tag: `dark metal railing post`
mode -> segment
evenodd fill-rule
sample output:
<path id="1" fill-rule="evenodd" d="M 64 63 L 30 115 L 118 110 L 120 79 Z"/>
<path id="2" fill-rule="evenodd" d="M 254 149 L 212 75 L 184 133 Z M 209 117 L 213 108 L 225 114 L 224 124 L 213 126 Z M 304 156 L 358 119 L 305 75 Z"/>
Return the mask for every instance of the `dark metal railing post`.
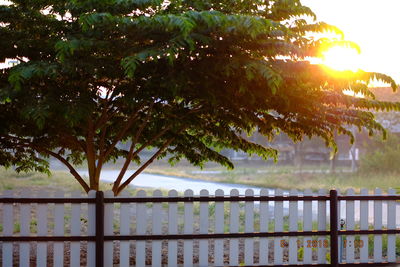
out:
<path id="1" fill-rule="evenodd" d="M 96 242 L 96 267 L 103 267 L 104 265 L 104 193 L 101 191 L 97 191 L 96 194 L 96 203 L 95 201 L 96 209 Z"/>
<path id="2" fill-rule="evenodd" d="M 338 244 L 338 195 L 336 190 L 330 190 L 330 236 L 331 262 L 331 266 L 336 267 L 340 266 L 339 265 Z"/>

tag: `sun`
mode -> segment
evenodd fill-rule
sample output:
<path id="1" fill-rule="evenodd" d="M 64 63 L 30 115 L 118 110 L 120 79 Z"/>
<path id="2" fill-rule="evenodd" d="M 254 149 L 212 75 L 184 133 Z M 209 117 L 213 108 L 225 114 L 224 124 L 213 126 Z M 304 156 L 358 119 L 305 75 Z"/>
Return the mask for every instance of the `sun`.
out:
<path id="1" fill-rule="evenodd" d="M 359 52 L 355 49 L 341 46 L 335 46 L 323 52 L 322 53 L 322 64 L 332 69 L 339 71 L 347 71 L 345 70 L 355 71 L 359 70 L 361 66 L 360 60 L 360 56 Z"/>

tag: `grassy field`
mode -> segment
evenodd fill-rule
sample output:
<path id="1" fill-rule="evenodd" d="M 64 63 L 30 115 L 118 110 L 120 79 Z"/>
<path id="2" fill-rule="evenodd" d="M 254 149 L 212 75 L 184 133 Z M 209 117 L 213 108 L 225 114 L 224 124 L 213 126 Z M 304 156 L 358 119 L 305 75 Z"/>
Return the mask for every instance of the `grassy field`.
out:
<path id="1" fill-rule="evenodd" d="M 158 162 L 149 167 L 146 172 L 150 173 L 207 180 L 226 183 L 235 183 L 270 188 L 293 189 L 305 190 L 309 188 L 315 190 L 337 188 L 344 190 L 348 188 L 353 188 L 357 190 L 361 188 L 366 188 L 371 189 L 379 187 L 385 190 L 388 188 L 399 188 L 399 175 L 394 173 L 393 174 L 353 173 L 348 172 L 348 168 L 338 168 L 336 173 L 329 173 L 329 165 L 313 165 L 305 166 L 301 169 L 291 166 L 268 165 L 260 162 L 239 162 L 233 170 L 229 170 L 216 164 L 208 164 L 202 169 L 194 167 L 189 164 L 184 162 L 172 167 L 164 162 Z M 44 174 L 34 173 L 23 174 L 18 174 L 11 170 L 6 170 L 0 167 L 0 190 L 7 190 L 27 188 L 39 188 L 49 190 L 56 190 L 61 188 L 66 191 L 80 190 L 80 186 L 67 171 L 53 171 L 50 177 Z M 106 190 L 111 188 L 110 184 L 102 183 L 102 190 Z M 119 169 L 118 165 L 108 166 L 106 168 Z"/>
<path id="2" fill-rule="evenodd" d="M 52 171 L 52 176 L 47 176 L 46 174 L 36 173 L 22 173 L 18 174 L 12 170 L 7 170 L 0 167 L 0 192 L 4 190 L 15 190 L 20 191 L 26 188 L 33 192 L 40 190 L 44 190 L 49 192 L 53 192 L 59 190 L 68 192 L 75 191 L 83 191 L 80 185 L 73 177 L 69 172 L 65 171 Z M 111 189 L 111 185 L 107 183 L 101 183 L 101 187 L 103 191 Z M 140 188 L 135 189 L 129 188 L 128 191 L 134 192 Z"/>
<path id="3" fill-rule="evenodd" d="M 337 168 L 335 173 L 329 173 L 329 165 L 312 165 L 304 166 L 300 169 L 294 166 L 266 165 L 259 162 L 247 163 L 243 162 L 236 165 L 235 169 L 229 170 L 220 166 L 212 164 L 206 165 L 203 170 L 185 163 L 172 167 L 166 164 L 158 163 L 148 168 L 145 172 L 183 177 L 189 177 L 195 179 L 201 179 L 219 182 L 244 184 L 248 185 L 271 188 L 292 189 L 298 189 L 300 190 L 309 189 L 317 190 L 322 188 L 327 189 L 337 188 L 343 190 L 350 188 L 358 190 L 362 188 L 374 189 L 378 187 L 384 190 L 388 188 L 400 188 L 399 174 L 394 173 L 390 174 L 368 173 L 351 173 L 349 167 L 341 167 Z"/>

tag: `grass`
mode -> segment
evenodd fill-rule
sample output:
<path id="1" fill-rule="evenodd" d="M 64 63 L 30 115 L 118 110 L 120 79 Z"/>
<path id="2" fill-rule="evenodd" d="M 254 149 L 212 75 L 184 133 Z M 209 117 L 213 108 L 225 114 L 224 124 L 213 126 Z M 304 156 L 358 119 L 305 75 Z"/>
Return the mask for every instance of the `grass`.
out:
<path id="1" fill-rule="evenodd" d="M 6 190 L 16 190 L 20 191 L 25 189 L 29 189 L 33 194 L 38 191 L 45 190 L 43 191 L 54 192 L 60 190 L 67 192 L 78 191 L 84 191 L 80 185 L 73 177 L 69 172 L 65 171 L 52 171 L 52 176 L 47 176 L 46 174 L 38 173 L 17 173 L 10 169 L 0 168 L 0 192 Z M 112 185 L 109 183 L 101 183 L 100 184 L 102 191 L 111 190 Z M 132 189 L 132 188 L 127 189 L 131 194 L 135 192 L 141 188 Z"/>
<path id="2" fill-rule="evenodd" d="M 206 180 L 217 182 L 242 184 L 259 187 L 289 189 L 296 189 L 300 190 L 311 189 L 315 191 L 322 189 L 328 189 L 336 188 L 344 191 L 349 188 L 353 188 L 357 191 L 362 188 L 372 189 L 379 187 L 385 190 L 389 188 L 399 188 L 398 174 L 394 173 L 390 174 L 355 173 L 343 172 L 349 169 L 345 167 L 339 168 L 336 173 L 328 173 L 329 165 L 310 165 L 302 167 L 302 173 L 299 172 L 299 168 L 292 166 L 272 165 L 268 163 L 256 161 L 242 161 L 235 164 L 235 169 L 229 170 L 216 164 L 209 163 L 202 169 L 192 166 L 186 162 L 182 162 L 175 166 L 171 166 L 165 162 L 159 161 L 147 168 L 145 172 L 149 173 Z M 52 176 L 49 177 L 43 174 L 36 173 L 18 174 L 11 170 L 6 170 L 0 167 L 0 191 L 27 188 L 32 189 L 39 188 L 51 191 L 61 189 L 65 191 L 70 191 L 81 190 L 80 186 L 68 172 L 57 170 L 52 172 Z M 106 183 L 102 183 L 101 187 L 103 191 L 111 189 L 111 185 Z M 120 168 L 120 164 L 108 165 L 106 169 L 116 169 Z M 322 173 L 313 173 L 309 170 L 318 170 Z M 130 188 L 131 194 L 135 189 Z M 147 189 L 148 192 L 153 191 Z"/>
<path id="3" fill-rule="evenodd" d="M 150 173 L 183 177 L 189 177 L 195 179 L 203 179 L 217 182 L 242 184 L 254 186 L 270 188 L 293 189 L 303 190 L 308 189 L 315 191 L 322 189 L 328 189 L 336 188 L 342 190 L 352 188 L 357 191 L 362 188 L 373 189 L 379 187 L 385 190 L 389 188 L 399 188 L 398 174 L 394 173 L 389 174 L 373 173 L 352 173 L 348 172 L 348 168 L 344 167 L 337 169 L 336 173 L 329 173 L 329 165 L 309 165 L 302 168 L 303 173 L 300 173 L 298 168 L 291 166 L 268 165 L 260 163 L 242 163 L 237 164 L 234 170 L 228 170 L 222 167 L 215 165 L 206 165 L 202 173 L 198 167 L 194 167 L 184 163 L 174 167 L 159 163 L 149 167 L 146 172 Z M 311 170 L 318 170 L 318 173 L 312 173 Z"/>
<path id="4" fill-rule="evenodd" d="M 57 190 L 61 189 L 66 191 L 70 191 L 81 190 L 80 186 L 72 177 L 69 173 L 60 171 L 54 171 L 51 177 L 44 174 L 38 173 L 21 173 L 19 174 L 12 170 L 8 169 L 0 168 L 0 190 L 10 190 L 27 188 L 32 189 L 41 189 L 45 188 L 51 190 Z"/>

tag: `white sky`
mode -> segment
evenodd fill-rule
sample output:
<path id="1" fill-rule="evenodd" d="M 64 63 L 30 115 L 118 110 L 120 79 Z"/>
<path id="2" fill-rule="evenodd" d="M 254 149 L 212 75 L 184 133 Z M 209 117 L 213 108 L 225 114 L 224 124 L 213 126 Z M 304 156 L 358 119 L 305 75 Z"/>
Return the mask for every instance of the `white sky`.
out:
<path id="1" fill-rule="evenodd" d="M 301 0 L 302 4 L 311 8 L 317 16 L 317 19 L 339 27 L 345 33 L 345 39 L 356 42 L 361 47 L 360 62 L 360 68 L 366 71 L 372 71 L 384 73 L 390 75 L 400 84 L 400 69 L 399 65 L 400 59 L 400 21 L 400 0 Z"/>

